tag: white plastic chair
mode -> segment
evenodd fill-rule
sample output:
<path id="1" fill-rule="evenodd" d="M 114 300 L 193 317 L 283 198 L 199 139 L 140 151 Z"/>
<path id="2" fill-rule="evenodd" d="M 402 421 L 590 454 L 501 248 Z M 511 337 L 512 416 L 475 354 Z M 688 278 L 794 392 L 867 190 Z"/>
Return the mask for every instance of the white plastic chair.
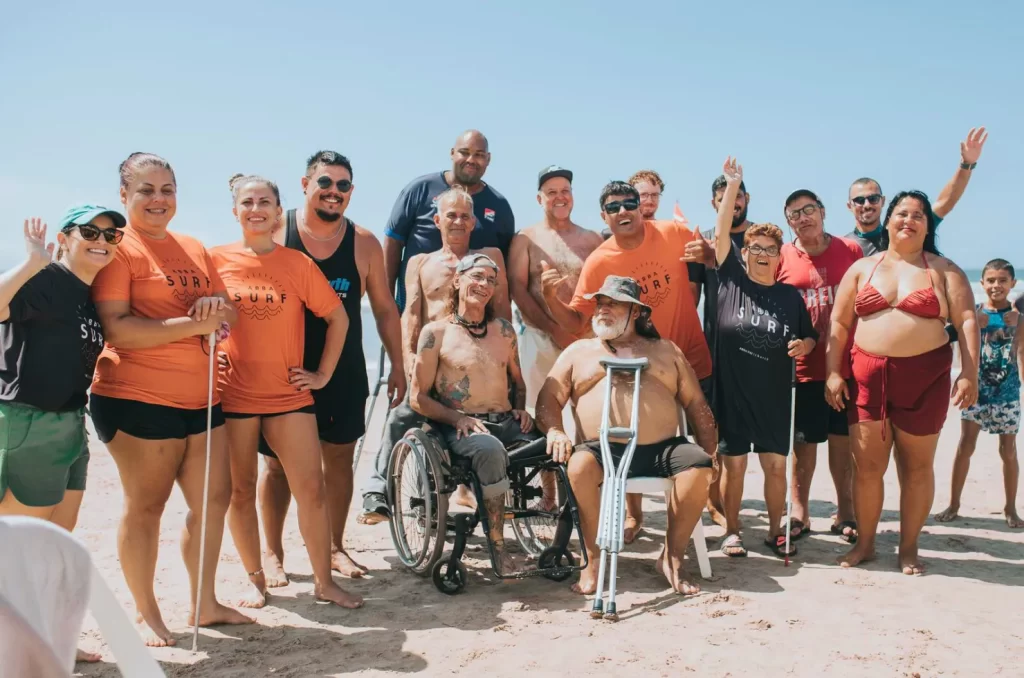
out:
<path id="1" fill-rule="evenodd" d="M 626 480 L 626 489 L 627 493 L 652 494 L 664 494 L 667 509 L 673 484 L 672 480 L 658 477 L 633 477 Z M 712 578 L 712 571 L 703 528 L 703 512 L 695 525 L 691 536 L 696 554 L 701 577 L 706 580 Z"/>
<path id="2" fill-rule="evenodd" d="M 117 662 L 121 675 L 144 678 L 163 678 L 165 674 L 153 658 L 114 595 L 93 564 L 85 547 L 69 533 L 52 523 L 34 518 L 6 516 L 0 519 L 0 612 L 0 640 L 9 641 L 8 632 L 29 639 L 28 644 L 11 647 L 9 642 L 1 643 L 0 678 L 31 675 L 53 675 L 70 676 L 75 663 L 76 649 L 86 609 L 92 613 Z M 19 672 L 28 662 L 39 660 L 48 672 L 43 674 Z M 40 643 L 50 650 L 45 658 L 35 653 Z"/>

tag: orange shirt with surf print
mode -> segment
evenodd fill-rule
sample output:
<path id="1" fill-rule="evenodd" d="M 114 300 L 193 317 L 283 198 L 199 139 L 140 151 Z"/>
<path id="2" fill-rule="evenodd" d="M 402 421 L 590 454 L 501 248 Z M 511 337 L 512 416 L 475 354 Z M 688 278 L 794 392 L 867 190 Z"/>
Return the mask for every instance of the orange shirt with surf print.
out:
<path id="1" fill-rule="evenodd" d="M 712 371 L 711 358 L 690 288 L 687 267 L 681 260 L 685 244 L 693 240 L 695 234 L 686 227 L 673 221 L 645 221 L 644 239 L 640 246 L 630 250 L 621 249 L 613 235 L 589 255 L 585 262 L 570 306 L 590 320 L 597 302 L 584 299 L 582 295 L 595 292 L 600 289 L 608 275 L 627 276 L 637 281 L 641 289 L 641 301 L 652 307 L 652 321 L 661 336 L 674 342 L 681 350 L 699 379 L 709 377 Z"/>
<path id="2" fill-rule="evenodd" d="M 286 412 L 312 405 L 314 401 L 310 391 L 299 391 L 289 382 L 290 368 L 303 366 L 305 312 L 307 308 L 318 317 L 330 315 L 341 303 L 337 294 L 315 263 L 303 253 L 279 245 L 267 254 L 257 255 L 240 243 L 212 248 L 210 255 L 227 288 L 229 298 L 238 310 L 238 321 L 220 350 L 227 352 L 229 367 L 219 375 L 223 411 L 232 413 L 267 414 Z"/>
<path id="3" fill-rule="evenodd" d="M 184 317 L 197 299 L 225 292 L 225 288 L 204 246 L 197 240 L 185 235 L 169 232 L 161 239 L 149 237 L 128 226 L 112 262 L 101 270 L 91 286 L 93 302 L 128 301 L 132 314 L 138 317 L 161 320 Z M 193 336 L 169 344 L 143 349 L 125 349 L 107 343 L 98 361 L 91 391 L 99 395 L 185 409 L 199 409 L 207 406 L 209 360 L 205 337 Z"/>

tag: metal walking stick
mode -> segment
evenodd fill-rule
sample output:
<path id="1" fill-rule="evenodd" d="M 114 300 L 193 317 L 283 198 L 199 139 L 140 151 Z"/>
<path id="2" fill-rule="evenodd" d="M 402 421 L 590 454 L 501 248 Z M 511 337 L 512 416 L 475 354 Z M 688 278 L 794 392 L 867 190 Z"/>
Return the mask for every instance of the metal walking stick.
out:
<path id="1" fill-rule="evenodd" d="M 789 442 L 790 449 L 787 458 L 786 480 L 787 484 L 786 495 L 787 510 L 786 515 L 785 550 L 784 563 L 787 567 L 789 563 L 790 544 L 791 538 L 792 486 L 795 463 L 795 412 L 796 390 L 796 359 L 792 357 L 791 388 L 791 407 L 790 416 L 791 420 Z"/>
<path id="2" fill-rule="evenodd" d="M 601 505 L 597 541 L 600 552 L 598 579 L 591 617 L 618 620 L 615 598 L 616 594 L 617 559 L 624 542 L 625 499 L 628 472 L 638 439 L 640 380 L 642 370 L 648 366 L 648 358 L 622 359 L 604 358 L 599 362 L 606 370 L 605 394 L 600 432 L 600 442 L 604 480 L 601 490 Z M 628 427 L 610 427 L 610 413 L 612 394 L 612 377 L 615 370 L 630 371 L 634 372 L 634 386 L 631 418 Z M 611 452 L 609 438 L 627 441 L 625 450 L 617 468 Z M 607 561 L 608 567 L 608 606 L 604 608 L 603 591 Z"/>
<path id="3" fill-rule="evenodd" d="M 383 345 L 380 351 L 380 357 L 378 363 L 378 379 L 371 397 L 370 405 L 365 416 L 364 429 L 364 434 L 360 438 L 354 455 L 353 466 L 353 471 L 357 468 L 366 438 L 366 431 L 372 418 L 376 402 L 382 386 L 388 384 L 384 374 L 384 363 L 386 355 Z"/>
<path id="4" fill-rule="evenodd" d="M 205 470 L 201 518 L 199 564 L 198 569 L 198 581 L 195 605 L 195 612 L 192 645 L 192 652 L 196 652 L 198 647 L 198 635 L 204 573 L 206 528 L 211 460 L 211 445 L 212 417 L 216 332 L 211 332 L 208 338 L 209 356 L 209 374 L 206 433 L 206 451 Z"/>

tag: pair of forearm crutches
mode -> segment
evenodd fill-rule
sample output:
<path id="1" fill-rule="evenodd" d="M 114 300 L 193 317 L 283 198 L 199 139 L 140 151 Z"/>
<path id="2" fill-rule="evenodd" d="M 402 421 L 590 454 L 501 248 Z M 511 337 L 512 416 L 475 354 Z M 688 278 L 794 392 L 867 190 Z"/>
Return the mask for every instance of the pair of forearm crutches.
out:
<path id="1" fill-rule="evenodd" d="M 647 358 L 625 359 L 602 358 L 600 363 L 605 369 L 605 391 L 600 432 L 600 443 L 604 476 L 602 485 L 599 524 L 596 544 L 600 550 L 598 577 L 591 617 L 598 618 L 617 619 L 616 597 L 617 557 L 624 544 L 624 528 L 628 473 L 638 440 L 638 433 L 641 373 L 648 365 Z M 634 382 L 631 418 L 628 427 L 610 427 L 613 374 L 616 370 L 633 372 Z M 786 492 L 786 555 L 790 549 L 793 461 L 787 457 Z M 795 440 L 795 360 L 793 360 L 789 440 L 791 447 Z M 611 438 L 626 441 L 626 447 L 618 465 L 615 465 L 610 446 Z M 604 606 L 603 596 L 606 571 L 608 575 L 608 605 Z M 684 413 L 680 418 L 680 431 L 684 436 L 688 433 Z M 788 565 L 788 554 L 784 561 Z M 794 456 L 791 451 L 786 457 Z"/>

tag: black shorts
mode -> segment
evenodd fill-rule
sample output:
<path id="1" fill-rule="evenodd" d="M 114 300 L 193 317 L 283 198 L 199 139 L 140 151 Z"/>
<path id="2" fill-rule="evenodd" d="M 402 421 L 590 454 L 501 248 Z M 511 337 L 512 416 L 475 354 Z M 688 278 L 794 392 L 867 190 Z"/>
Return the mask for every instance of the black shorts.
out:
<path id="1" fill-rule="evenodd" d="M 732 434 L 724 430 L 720 430 L 719 435 L 718 451 L 720 455 L 729 456 L 743 456 L 751 452 L 758 453 L 775 453 L 786 456 L 787 451 L 782 450 L 778 451 L 774 450 L 769 450 L 746 439 L 741 435 Z"/>
<path id="2" fill-rule="evenodd" d="M 119 430 L 133 437 L 148 440 L 184 439 L 189 436 L 205 433 L 207 424 L 207 408 L 189 409 L 146 403 L 133 400 L 91 394 L 89 408 L 95 429 L 100 440 L 104 443 L 109 443 Z M 219 403 L 212 408 L 212 429 L 224 425 L 224 415 Z"/>
<path id="3" fill-rule="evenodd" d="M 826 442 L 829 435 L 849 436 L 847 412 L 838 412 L 829 405 L 825 398 L 825 382 L 821 381 L 797 383 L 796 390 L 795 438 L 797 443 L 806 443 L 813 444 Z"/>
<path id="4" fill-rule="evenodd" d="M 628 472 L 627 477 L 651 477 L 670 478 L 686 470 L 697 468 L 713 468 L 712 460 L 699 445 L 690 443 L 685 436 L 678 436 L 661 442 L 637 446 Z M 591 440 L 575 446 L 575 451 L 587 451 L 595 456 L 599 464 L 603 462 L 599 441 Z M 610 442 L 613 461 L 618 465 L 624 453 L 626 445 L 622 443 Z"/>
<path id="5" fill-rule="evenodd" d="M 315 414 L 315 405 L 309 405 L 296 409 L 270 413 L 248 413 L 224 412 L 225 419 L 244 419 L 257 417 L 264 418 L 271 418 L 281 416 L 288 414 L 297 413 Z"/>
<path id="6" fill-rule="evenodd" d="M 314 391 L 315 411 L 319 438 L 322 442 L 341 445 L 355 443 L 365 434 L 365 416 L 366 396 L 355 398 L 345 397 L 340 389 L 328 394 Z M 263 455 L 276 458 L 276 455 L 261 434 L 258 451 Z"/>

